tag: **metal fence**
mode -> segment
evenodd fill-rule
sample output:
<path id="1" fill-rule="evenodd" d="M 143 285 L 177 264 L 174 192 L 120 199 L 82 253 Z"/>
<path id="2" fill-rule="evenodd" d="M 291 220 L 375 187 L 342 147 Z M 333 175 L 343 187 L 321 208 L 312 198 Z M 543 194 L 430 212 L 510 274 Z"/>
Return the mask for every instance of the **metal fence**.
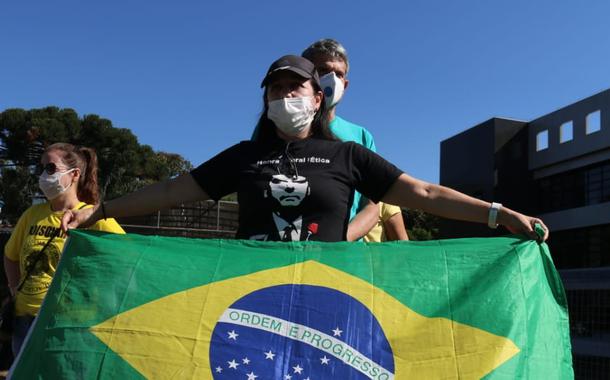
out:
<path id="1" fill-rule="evenodd" d="M 574 372 L 577 379 L 610 379 L 610 268 L 598 268 L 566 270 L 559 271 L 566 291 L 569 310 Z"/>
<path id="2" fill-rule="evenodd" d="M 127 232 L 148 235 L 177 236 L 200 238 L 234 238 L 238 225 L 238 203 L 231 201 L 203 201 L 179 206 L 168 210 L 158 211 L 154 214 L 137 217 L 120 218 L 118 221 Z"/>

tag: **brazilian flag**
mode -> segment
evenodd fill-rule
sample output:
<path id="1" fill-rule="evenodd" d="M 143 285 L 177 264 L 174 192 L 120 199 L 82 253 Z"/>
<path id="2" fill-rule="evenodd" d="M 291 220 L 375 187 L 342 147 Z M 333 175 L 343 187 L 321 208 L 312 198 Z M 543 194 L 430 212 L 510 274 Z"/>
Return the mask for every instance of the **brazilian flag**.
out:
<path id="1" fill-rule="evenodd" d="M 52 379 L 235 379 L 254 380 L 375 379 L 573 379 L 565 292 L 545 244 L 516 237 L 447 240 L 424 242 L 356 243 L 285 243 L 167 238 L 154 236 L 118 235 L 73 231 L 44 305 L 11 376 L 15 379 L 47 378 Z"/>

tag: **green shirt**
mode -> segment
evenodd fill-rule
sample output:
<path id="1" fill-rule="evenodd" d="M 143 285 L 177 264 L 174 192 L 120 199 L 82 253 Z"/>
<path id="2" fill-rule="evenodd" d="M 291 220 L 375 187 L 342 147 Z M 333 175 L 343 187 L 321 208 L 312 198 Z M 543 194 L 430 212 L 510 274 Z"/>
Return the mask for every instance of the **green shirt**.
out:
<path id="1" fill-rule="evenodd" d="M 376 152 L 376 148 L 372 134 L 363 127 L 345 120 L 336 115 L 330 125 L 330 130 L 336 137 L 343 141 L 351 141 L 360 144 L 373 151 Z M 360 204 L 361 194 L 357 192 L 354 192 L 354 198 L 350 212 L 350 222 L 361 209 Z"/>

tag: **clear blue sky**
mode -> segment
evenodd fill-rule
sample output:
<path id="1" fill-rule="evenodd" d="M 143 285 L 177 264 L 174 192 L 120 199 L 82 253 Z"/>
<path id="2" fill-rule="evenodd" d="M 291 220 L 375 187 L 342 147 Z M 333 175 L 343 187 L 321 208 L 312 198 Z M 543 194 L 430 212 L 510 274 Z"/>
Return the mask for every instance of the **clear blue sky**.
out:
<path id="1" fill-rule="evenodd" d="M 351 59 L 350 86 L 338 110 L 340 116 L 367 127 L 375 137 L 379 152 L 411 175 L 434 182 L 438 181 L 440 141 L 494 116 L 530 120 L 610 87 L 610 1 L 585 1 L 369 1 L 147 1 L 112 0 L 98 1 L 4 1 L 0 7 L 0 111 L 10 107 L 35 108 L 51 105 L 74 108 L 80 115 L 94 113 L 112 120 L 116 127 L 129 128 L 144 143 L 158 150 L 179 153 L 196 165 L 232 144 L 249 137 L 262 106 L 260 82 L 269 64 L 281 55 L 300 52 L 313 41 L 327 36 L 340 40 L 348 50 Z"/>

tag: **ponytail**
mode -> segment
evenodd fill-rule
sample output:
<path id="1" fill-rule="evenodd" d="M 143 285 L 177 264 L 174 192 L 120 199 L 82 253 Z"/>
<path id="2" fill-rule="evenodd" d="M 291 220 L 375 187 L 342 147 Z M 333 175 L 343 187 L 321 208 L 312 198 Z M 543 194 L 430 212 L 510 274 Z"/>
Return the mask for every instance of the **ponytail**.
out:
<path id="1" fill-rule="evenodd" d="M 82 147 L 77 147 L 76 150 L 84 160 L 84 168 L 81 169 L 81 174 L 77 191 L 78 199 L 89 204 L 95 204 L 99 203 L 98 172 L 98 164 L 96 152 L 92 148 Z"/>

